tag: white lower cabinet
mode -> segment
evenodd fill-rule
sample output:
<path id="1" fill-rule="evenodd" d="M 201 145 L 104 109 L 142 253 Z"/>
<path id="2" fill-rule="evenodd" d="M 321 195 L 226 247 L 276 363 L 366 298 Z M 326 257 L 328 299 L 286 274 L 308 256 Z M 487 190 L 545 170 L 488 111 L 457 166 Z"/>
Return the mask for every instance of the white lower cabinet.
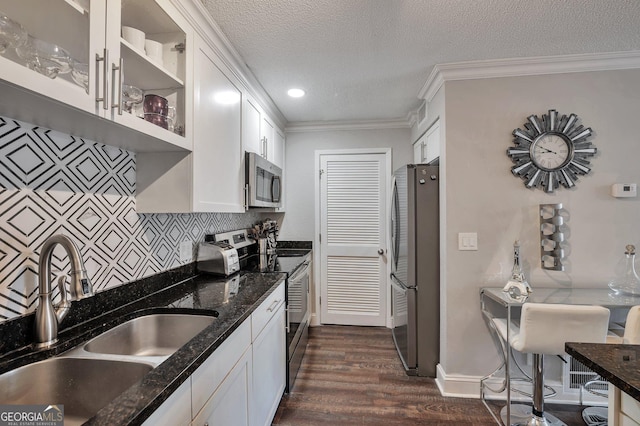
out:
<path id="1" fill-rule="evenodd" d="M 252 426 L 270 425 L 277 409 L 285 388 L 286 374 L 286 343 L 285 320 L 285 304 L 281 303 L 267 325 L 252 343 L 253 361 L 253 371 Z"/>
<path id="2" fill-rule="evenodd" d="M 185 425 L 202 426 L 206 425 L 243 426 L 270 425 L 285 389 L 286 369 L 285 290 L 283 281 L 264 301 L 214 352 L 144 423 L 145 426 L 180 426 Z"/>
<path id="3" fill-rule="evenodd" d="M 170 426 L 187 426 L 191 424 L 191 380 L 188 379 L 144 422 L 142 426 L 172 425 Z"/>
<path id="4" fill-rule="evenodd" d="M 242 323 L 225 341 L 192 375 L 192 395 L 191 408 L 194 417 L 198 416 L 200 412 L 217 390 L 223 383 L 235 367 L 243 357 L 247 351 L 250 355 L 251 335 L 251 323 L 250 318 Z M 243 410 L 247 412 L 247 407 Z"/>
<path id="5" fill-rule="evenodd" d="M 609 384 L 609 391 L 608 416 L 608 424 L 611 426 L 636 426 L 640 425 L 640 402 L 613 385 Z"/>
<path id="6" fill-rule="evenodd" d="M 192 423 L 193 426 L 212 426 L 216 425 L 241 426 L 249 426 L 250 422 L 250 402 L 251 389 L 252 355 L 251 350 L 247 349 L 243 355 L 231 371 L 206 403 L 204 407 L 194 419 Z"/>

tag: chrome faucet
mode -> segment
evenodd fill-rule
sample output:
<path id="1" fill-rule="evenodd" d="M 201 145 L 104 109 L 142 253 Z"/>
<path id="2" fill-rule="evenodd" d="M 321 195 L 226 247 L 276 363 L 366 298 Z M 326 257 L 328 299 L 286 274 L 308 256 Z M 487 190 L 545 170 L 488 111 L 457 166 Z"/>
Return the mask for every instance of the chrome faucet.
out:
<path id="1" fill-rule="evenodd" d="M 48 238 L 43 245 L 39 259 L 38 277 L 39 285 L 38 305 L 35 317 L 36 347 L 41 348 L 49 347 L 58 340 L 58 326 L 68 313 L 71 305 L 71 301 L 78 300 L 93 295 L 92 285 L 85 269 L 84 264 L 77 246 L 68 236 L 57 234 Z M 62 246 L 66 252 L 71 264 L 71 271 L 70 300 L 68 300 L 65 284 L 67 276 L 63 276 L 58 279 L 58 285 L 61 297 L 61 301 L 54 306 L 52 302 L 51 267 L 51 260 L 54 248 L 58 244 Z"/>

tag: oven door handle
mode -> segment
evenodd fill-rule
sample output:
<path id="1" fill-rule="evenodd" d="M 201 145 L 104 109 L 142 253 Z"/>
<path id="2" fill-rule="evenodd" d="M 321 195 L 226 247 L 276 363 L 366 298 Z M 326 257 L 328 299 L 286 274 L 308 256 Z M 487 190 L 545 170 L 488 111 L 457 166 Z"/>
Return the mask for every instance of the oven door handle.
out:
<path id="1" fill-rule="evenodd" d="M 290 332 L 290 327 L 289 312 L 289 308 L 287 303 L 285 306 L 285 311 L 286 329 L 286 334 L 289 334 Z"/>
<path id="2" fill-rule="evenodd" d="M 403 283 L 394 276 L 393 272 L 390 276 L 391 280 L 390 282 L 392 286 L 393 287 L 398 291 L 405 295 L 409 288 L 403 285 Z"/>
<path id="3" fill-rule="evenodd" d="M 310 262 L 309 260 L 303 262 L 303 265 L 301 270 L 297 271 L 294 275 L 289 278 L 290 281 L 296 281 L 302 276 L 306 274 L 309 268 Z"/>

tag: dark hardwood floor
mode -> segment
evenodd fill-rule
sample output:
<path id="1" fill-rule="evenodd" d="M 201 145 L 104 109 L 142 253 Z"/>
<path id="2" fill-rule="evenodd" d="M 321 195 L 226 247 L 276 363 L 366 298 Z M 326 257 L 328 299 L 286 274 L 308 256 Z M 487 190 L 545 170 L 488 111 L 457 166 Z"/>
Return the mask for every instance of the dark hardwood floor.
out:
<path id="1" fill-rule="evenodd" d="M 344 326 L 324 326 L 311 328 L 308 348 L 295 385 L 291 393 L 283 397 L 272 424 L 282 426 L 317 425 L 332 424 L 336 426 L 355 425 L 490 425 L 496 424 L 479 399 L 468 399 L 444 397 L 440 395 L 434 379 L 406 376 L 395 349 L 390 330 L 385 328 Z M 580 407 L 560 406 L 548 410 L 571 426 L 584 425 L 580 413 Z"/>

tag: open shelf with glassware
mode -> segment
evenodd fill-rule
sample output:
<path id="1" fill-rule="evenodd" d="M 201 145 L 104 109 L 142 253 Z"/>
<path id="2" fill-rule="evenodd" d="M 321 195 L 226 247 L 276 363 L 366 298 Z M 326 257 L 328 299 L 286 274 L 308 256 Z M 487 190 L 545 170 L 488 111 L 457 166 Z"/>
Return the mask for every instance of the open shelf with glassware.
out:
<path id="1" fill-rule="evenodd" d="M 186 24 L 175 20 L 180 16 L 172 12 L 171 5 L 153 0 L 142 0 L 134 2 L 122 2 L 120 25 L 114 32 L 122 30 L 122 36 L 118 38 L 120 57 L 124 65 L 123 84 L 141 89 L 143 96 L 149 95 L 154 98 L 161 97 L 166 99 L 166 104 L 162 111 L 151 110 L 138 98 L 133 102 L 125 96 L 123 108 L 137 118 L 141 118 L 155 126 L 165 129 L 172 133 L 182 137 L 188 132 L 186 109 L 187 105 L 185 80 L 187 64 L 186 46 L 187 42 Z M 123 114 L 115 120 L 132 126 L 131 118 Z M 145 122 L 137 125 L 148 127 Z M 130 32 L 125 32 L 126 27 Z"/>

